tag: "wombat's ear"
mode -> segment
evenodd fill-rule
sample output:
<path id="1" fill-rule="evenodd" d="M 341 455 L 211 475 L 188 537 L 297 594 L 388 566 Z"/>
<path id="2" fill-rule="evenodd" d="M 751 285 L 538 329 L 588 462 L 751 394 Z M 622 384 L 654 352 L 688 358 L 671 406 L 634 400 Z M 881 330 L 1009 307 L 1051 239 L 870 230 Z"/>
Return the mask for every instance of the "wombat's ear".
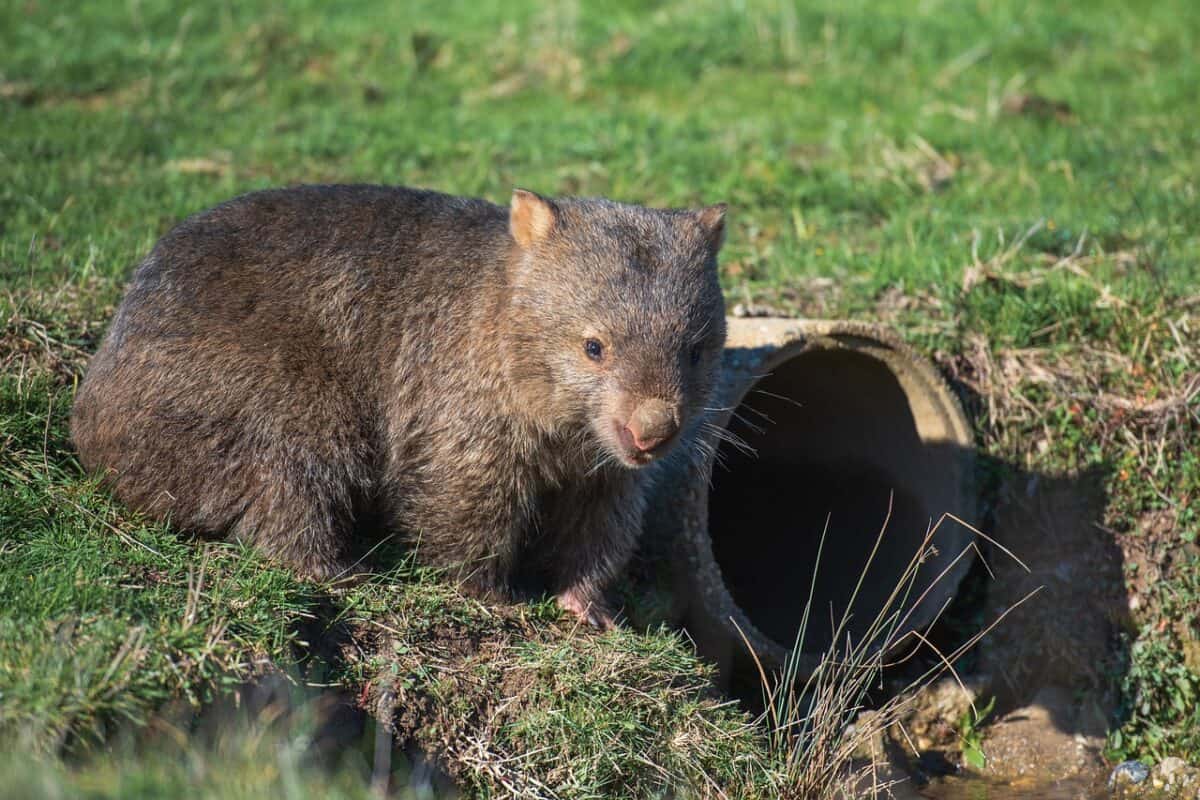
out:
<path id="1" fill-rule="evenodd" d="M 510 210 L 510 230 L 513 237 L 522 248 L 528 248 L 546 238 L 554 228 L 558 219 L 558 211 L 552 201 L 533 192 L 518 188 L 513 191 Z"/>
<path id="2" fill-rule="evenodd" d="M 725 219 L 727 207 L 726 203 L 720 203 L 697 210 L 694 214 L 704 233 L 709 244 L 714 254 L 720 249 L 724 241 L 725 235 Z"/>

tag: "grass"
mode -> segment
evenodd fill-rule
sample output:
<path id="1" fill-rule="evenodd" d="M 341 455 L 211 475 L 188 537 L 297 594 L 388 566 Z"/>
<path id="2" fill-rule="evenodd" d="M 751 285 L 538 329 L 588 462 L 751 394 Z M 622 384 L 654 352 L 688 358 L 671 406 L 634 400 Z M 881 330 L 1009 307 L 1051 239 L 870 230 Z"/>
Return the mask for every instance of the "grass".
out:
<path id="1" fill-rule="evenodd" d="M 973 556 L 984 557 L 976 542 L 970 542 L 950 560 L 926 588 L 919 588 L 923 568 L 928 569 L 928 558 L 936 553 L 935 537 L 942 524 L 962 524 L 956 517 L 933 522 L 875 615 L 857 639 L 848 632 L 853 616 L 848 609 L 836 622 L 830 647 L 810 675 L 802 675 L 797 658 L 789 658 L 778 676 L 769 676 L 755 656 L 764 692 L 765 710 L 759 722 L 770 738 L 770 751 L 783 759 L 784 778 L 797 797 L 890 797 L 893 785 L 908 779 L 894 771 L 894 760 L 886 756 L 887 737 L 902 738 L 915 757 L 919 754 L 907 732 L 905 721 L 918 706 L 920 695 L 941 678 L 955 681 L 966 697 L 972 719 L 978 722 L 992 707 L 979 711 L 956 670 L 984 636 L 1037 591 L 1017 601 L 986 626 L 945 651 L 934 645 L 927 651 L 908 644 L 930 644 L 926 630 L 910 630 L 912 610 L 922 602 L 918 594 L 936 593 L 952 563 Z M 845 607 L 852 608 L 867 579 L 891 522 L 890 507 Z M 797 635 L 797 649 L 818 622 L 813 611 L 820 612 L 809 593 Z M 980 754 L 978 734 L 963 729 L 961 748 L 964 766 L 977 767 L 972 758 Z M 900 683 L 884 699 L 870 697 L 885 679 L 894 680 L 900 675 Z M 821 534 L 813 585 L 826 541 L 827 530 Z M 916 653 L 926 656 L 927 664 L 918 657 L 910 670 L 903 669 Z"/>
<path id="2" fill-rule="evenodd" d="M 54 757 L 10 751 L 0 757 L 0 774 L 4 774 L 6 798 L 79 797 L 95 798 L 160 797 L 240 798 L 279 797 L 297 800 L 320 798 L 355 800 L 379 797 L 371 791 L 371 764 L 353 749 L 343 753 L 333 769 L 313 759 L 312 737 L 317 732 L 315 702 L 299 700 L 291 709 L 287 700 L 255 708 L 256 713 L 228 708 L 206 712 L 203 726 L 182 716 L 175 720 L 159 715 L 147 729 L 131 736 L 127 729 L 116 734 L 102 755 L 68 763 Z M 395 796 L 407 800 L 431 796 L 423 781 L 409 773 L 397 772 Z"/>
<path id="3" fill-rule="evenodd" d="M 1131 755 L 1147 755 L 1154 761 L 1182 753 L 1192 756 L 1200 751 L 1200 630 L 1200 618 L 1195 611 L 1200 605 L 1200 560 L 1193 557 L 1180 566 L 1179 575 L 1155 588 L 1154 594 L 1159 618 L 1140 626 L 1130 648 L 1129 669 L 1122 681 L 1128 722 L 1110 736 L 1111 756 L 1116 759 Z"/>
<path id="4" fill-rule="evenodd" d="M 772 306 L 787 313 L 885 319 L 938 360 L 972 395 L 980 448 L 1001 467 L 1060 475 L 1099 470 L 1107 500 L 1102 526 L 1127 555 L 1127 587 L 1138 605 L 1127 627 L 1129 667 L 1120 674 L 1126 717 L 1113 723 L 1113 755 L 1200 758 L 1186 715 L 1198 682 L 1196 619 L 1194 543 L 1200 534 L 1200 294 L 1200 134 L 1189 111 L 1200 102 L 1200 12 L 1189 2 L 1062 4 L 885 2 L 497 3 L 252 2 L 180 5 L 157 0 L 65 6 L 40 0 L 0 0 L 0 563 L 0 728 L 36 752 L 101 752 L 122 720 L 141 724 L 172 698 L 204 703 L 275 661 L 446 709 L 434 736 L 463 753 L 461 781 L 485 796 L 522 773 L 586 798 L 634 775 L 645 794 L 697 768 L 732 785 L 769 786 L 772 763 L 761 737 L 704 691 L 703 672 L 678 641 L 664 634 L 574 637 L 548 608 L 495 617 L 418 572 L 338 596 L 296 584 L 232 547 L 183 541 L 115 504 L 81 475 L 66 442 L 64 421 L 76 381 L 133 264 L 175 220 L 240 192 L 272 185 L 330 180 L 409 183 L 505 200 L 513 185 L 666 205 L 727 201 L 733 205 L 722 278 L 730 301 Z M 394 651 L 386 658 L 334 659 L 337 675 L 298 642 L 336 621 Z M 528 682 L 506 686 L 464 652 L 422 649 L 451 640 L 499 642 L 495 656 Z M 523 698 L 481 729 L 473 713 L 511 695 Z M 470 768 L 470 752 L 505 752 L 528 763 L 481 760 Z M 465 660 L 454 685 L 431 665 Z"/>

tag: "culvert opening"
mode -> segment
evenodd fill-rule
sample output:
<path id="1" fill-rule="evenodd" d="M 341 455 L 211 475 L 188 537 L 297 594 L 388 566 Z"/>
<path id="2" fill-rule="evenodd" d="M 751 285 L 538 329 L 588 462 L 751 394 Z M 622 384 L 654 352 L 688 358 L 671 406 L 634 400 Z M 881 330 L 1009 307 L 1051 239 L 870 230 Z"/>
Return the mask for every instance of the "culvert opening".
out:
<path id="1" fill-rule="evenodd" d="M 953 507 L 962 468 L 961 448 L 930 440 L 921 425 L 922 402 L 905 391 L 895 373 L 881 359 L 849 348 L 809 348 L 790 356 L 784 351 L 770 365 L 770 374 L 748 387 L 727 427 L 756 451 L 752 455 L 723 442 L 713 473 L 709 498 L 709 529 L 714 555 L 732 597 L 759 631 L 787 650 L 796 640 L 812 585 L 812 610 L 801 650 L 815 656 L 828 648 L 887 515 L 890 497 L 892 511 L 887 529 L 855 603 L 847 630 L 856 642 L 882 608 L 921 545 L 930 524 Z M 954 536 L 955 552 L 943 552 L 925 568 L 916 588 L 919 595 L 939 569 L 961 550 L 961 531 Z M 954 592 L 955 580 L 935 587 L 923 605 L 938 605 Z M 828 519 L 828 527 L 819 566 L 816 553 Z"/>

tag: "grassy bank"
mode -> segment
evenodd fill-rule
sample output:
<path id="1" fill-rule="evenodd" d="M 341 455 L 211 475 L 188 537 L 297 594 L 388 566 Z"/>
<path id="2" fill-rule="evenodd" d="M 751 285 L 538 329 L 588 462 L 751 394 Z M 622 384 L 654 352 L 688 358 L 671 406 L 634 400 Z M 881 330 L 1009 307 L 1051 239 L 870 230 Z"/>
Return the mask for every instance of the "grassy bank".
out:
<path id="1" fill-rule="evenodd" d="M 242 191 L 296 182 L 363 181 L 416 184 L 504 201 L 515 183 L 550 193 L 602 194 L 661 206 L 727 200 L 733 209 L 722 278 L 730 301 L 767 304 L 787 313 L 885 319 L 965 386 L 975 408 L 980 449 L 997 464 L 992 486 L 1021 470 L 1050 475 L 1097 474 L 1104 501 L 1097 528 L 1123 555 L 1132 614 L 1115 620 L 1111 682 L 1124 700 L 1110 739 L 1114 755 L 1200 758 L 1197 549 L 1200 532 L 1200 177 L 1199 13 L 1191 2 L 1060 4 L 897 2 L 806 3 L 376 3 L 256 2 L 180 5 L 158 2 L 80 4 L 6 0 L 0 3 L 0 612 L 0 732 L 41 754 L 98 746 L 175 699 L 201 704 L 273 663 L 314 664 L 321 681 L 380 687 L 379 669 L 401 669 L 389 690 L 416 704 L 445 704 L 438 728 L 411 733 L 462 751 L 460 780 L 480 792 L 504 786 L 518 754 L 567 796 L 593 796 L 634 775 L 647 792 L 671 779 L 713 776 L 730 786 L 770 787 L 775 766 L 757 733 L 705 691 L 700 668 L 673 636 L 623 632 L 600 638 L 573 633 L 546 607 L 495 613 L 463 600 L 431 576 L 412 571 L 340 595 L 302 586 L 228 546 L 188 542 L 133 516 L 84 479 L 66 444 L 65 419 L 76 382 L 134 263 L 175 220 Z M 387 658 L 317 655 L 299 643 L 346 624 L 353 642 L 392 642 Z M 479 727 L 456 696 L 488 709 L 517 696 L 477 748 L 494 760 L 466 756 Z M 422 648 L 457 640 L 474 644 L 446 652 Z M 511 686 L 486 669 L 503 663 Z M 457 664 L 445 675 L 427 664 Z"/>

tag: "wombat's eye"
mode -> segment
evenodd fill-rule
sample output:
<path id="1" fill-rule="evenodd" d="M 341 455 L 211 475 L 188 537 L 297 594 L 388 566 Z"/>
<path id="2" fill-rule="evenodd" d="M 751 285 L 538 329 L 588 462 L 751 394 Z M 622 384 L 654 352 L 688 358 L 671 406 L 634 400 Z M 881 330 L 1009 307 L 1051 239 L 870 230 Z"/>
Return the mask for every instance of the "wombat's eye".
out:
<path id="1" fill-rule="evenodd" d="M 598 340 L 590 338 L 584 342 L 584 350 L 587 356 L 594 361 L 600 361 L 603 357 L 603 344 Z"/>
<path id="2" fill-rule="evenodd" d="M 692 366 L 698 365 L 701 359 L 703 352 L 703 343 L 696 343 L 691 349 L 689 355 L 690 362 Z"/>

